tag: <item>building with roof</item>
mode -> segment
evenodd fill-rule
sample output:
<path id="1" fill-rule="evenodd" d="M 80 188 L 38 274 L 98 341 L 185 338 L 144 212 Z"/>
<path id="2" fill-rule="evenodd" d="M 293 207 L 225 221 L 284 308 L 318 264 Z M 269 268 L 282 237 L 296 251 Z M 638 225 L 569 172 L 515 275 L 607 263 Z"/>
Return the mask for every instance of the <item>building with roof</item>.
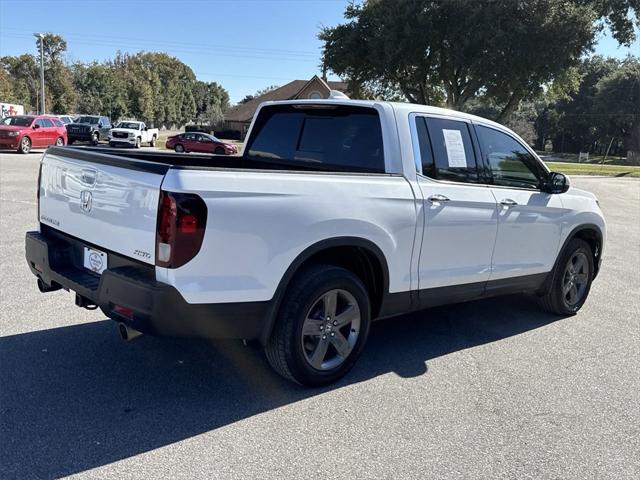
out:
<path id="1" fill-rule="evenodd" d="M 289 100 L 302 99 L 324 99 L 328 98 L 331 91 L 335 90 L 343 93 L 347 93 L 347 83 L 340 81 L 327 81 L 315 74 L 310 80 L 295 80 L 280 87 L 270 91 L 245 103 L 237 105 L 226 112 L 223 127 L 226 132 L 235 131 L 239 132 L 241 138 L 244 138 L 250 125 L 252 119 L 260 103 L 267 101 Z"/>

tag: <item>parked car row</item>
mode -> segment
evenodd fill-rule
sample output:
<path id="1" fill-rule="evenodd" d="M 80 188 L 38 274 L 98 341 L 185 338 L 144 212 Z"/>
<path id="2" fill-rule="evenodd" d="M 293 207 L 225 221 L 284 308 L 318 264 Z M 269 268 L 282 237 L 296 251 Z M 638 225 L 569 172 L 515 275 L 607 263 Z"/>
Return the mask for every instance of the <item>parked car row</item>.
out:
<path id="1" fill-rule="evenodd" d="M 76 118 L 69 115 L 19 115 L 5 118 L 0 126 L 0 149 L 16 150 L 21 153 L 29 153 L 32 148 L 45 148 L 51 145 L 71 145 L 77 142 L 87 142 L 95 146 L 106 140 L 111 147 L 126 146 L 139 148 L 144 144 L 155 147 L 159 137 L 159 129 L 150 128 L 143 122 L 133 120 L 121 121 L 113 128 L 109 117 L 97 115 L 82 115 Z M 190 152 L 223 155 L 231 155 L 239 153 L 236 145 L 221 140 L 210 134 L 198 132 L 186 132 L 168 137 L 165 147 L 178 153 Z"/>

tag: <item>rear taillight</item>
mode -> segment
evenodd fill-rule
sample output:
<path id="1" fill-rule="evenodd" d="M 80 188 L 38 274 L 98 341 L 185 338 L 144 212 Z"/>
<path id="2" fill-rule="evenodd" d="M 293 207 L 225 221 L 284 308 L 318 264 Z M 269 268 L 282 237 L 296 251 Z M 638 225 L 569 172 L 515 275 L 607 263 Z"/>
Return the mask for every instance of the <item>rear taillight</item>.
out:
<path id="1" fill-rule="evenodd" d="M 161 191 L 160 195 L 156 234 L 156 265 L 169 268 L 176 268 L 182 266 L 195 257 L 201 247 L 204 235 L 207 217 L 207 210 L 205 202 L 198 196 L 194 194 Z"/>

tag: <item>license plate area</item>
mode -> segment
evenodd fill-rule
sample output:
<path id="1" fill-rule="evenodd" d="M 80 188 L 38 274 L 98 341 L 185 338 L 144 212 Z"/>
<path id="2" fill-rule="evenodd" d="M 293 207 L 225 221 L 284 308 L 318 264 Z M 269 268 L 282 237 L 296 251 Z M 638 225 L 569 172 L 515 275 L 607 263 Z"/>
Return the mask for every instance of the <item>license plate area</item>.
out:
<path id="1" fill-rule="evenodd" d="M 97 274 L 102 274 L 108 267 L 108 258 L 106 253 L 96 249 L 91 248 L 84 246 L 83 267 Z"/>

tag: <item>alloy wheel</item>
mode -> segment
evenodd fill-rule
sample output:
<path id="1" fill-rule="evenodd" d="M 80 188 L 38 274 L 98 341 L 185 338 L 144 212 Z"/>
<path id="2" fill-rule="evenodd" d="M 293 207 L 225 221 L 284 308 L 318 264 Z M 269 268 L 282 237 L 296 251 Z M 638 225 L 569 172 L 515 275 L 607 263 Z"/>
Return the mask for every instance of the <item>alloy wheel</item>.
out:
<path id="1" fill-rule="evenodd" d="M 573 254 L 567 263 L 563 277 L 562 286 L 562 292 L 564 300 L 568 306 L 572 307 L 578 304 L 582 299 L 587 288 L 589 276 L 589 263 L 585 253 L 578 251 Z"/>
<path id="2" fill-rule="evenodd" d="M 324 371 L 336 368 L 346 360 L 356 345 L 360 331 L 361 319 L 361 314 L 359 306 L 353 295 L 344 289 L 334 289 L 325 293 L 316 300 L 308 311 L 303 323 L 301 340 L 304 355 L 307 362 L 315 369 Z"/>

